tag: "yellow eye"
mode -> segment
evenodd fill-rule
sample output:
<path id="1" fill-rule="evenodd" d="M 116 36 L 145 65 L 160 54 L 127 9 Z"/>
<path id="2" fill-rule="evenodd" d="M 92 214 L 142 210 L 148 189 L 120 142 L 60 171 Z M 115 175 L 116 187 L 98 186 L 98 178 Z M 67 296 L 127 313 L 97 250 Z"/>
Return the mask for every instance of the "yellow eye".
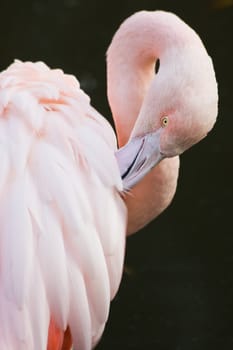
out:
<path id="1" fill-rule="evenodd" d="M 166 116 L 162 118 L 161 121 L 161 125 L 163 128 L 167 126 L 168 124 L 169 119 L 168 118 L 167 116 Z"/>

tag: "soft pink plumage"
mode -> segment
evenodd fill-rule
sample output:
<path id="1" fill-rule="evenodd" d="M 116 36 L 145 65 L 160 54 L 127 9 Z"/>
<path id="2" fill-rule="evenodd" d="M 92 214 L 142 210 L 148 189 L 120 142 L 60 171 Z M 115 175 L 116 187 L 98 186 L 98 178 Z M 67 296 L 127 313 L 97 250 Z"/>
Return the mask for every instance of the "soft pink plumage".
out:
<path id="1" fill-rule="evenodd" d="M 102 333 L 108 314 L 110 299 L 115 295 L 120 281 L 124 254 L 126 219 L 126 210 L 119 193 L 123 189 L 114 153 L 116 146 L 114 134 L 107 122 L 90 106 L 88 97 L 80 90 L 77 80 L 73 77 L 65 75 L 59 70 L 51 70 L 43 63 L 22 63 L 17 61 L 0 75 L 0 96 L 1 116 L 0 120 L 1 172 L 0 242 L 1 252 L 0 315 L 0 350 L 46 349 L 49 322 L 52 316 L 60 330 L 70 327 L 74 342 L 81 349 L 90 349 Z"/>
<path id="2" fill-rule="evenodd" d="M 78 82 L 73 76 L 64 75 L 61 70 L 50 70 L 44 63 L 16 62 L 0 75 L 0 151 L 1 157 L 0 192 L 0 350 L 47 350 L 60 350 L 63 334 L 69 328 L 76 350 L 90 350 L 100 338 L 108 316 L 110 301 L 116 293 L 120 282 L 123 264 L 127 218 L 126 203 L 129 209 L 128 232 L 132 233 L 144 225 L 166 208 L 175 192 L 179 163 L 178 157 L 163 159 L 157 167 L 151 170 L 162 158 L 178 155 L 205 136 L 214 124 L 217 111 L 217 88 L 212 64 L 198 36 L 186 25 L 174 15 L 161 12 L 142 12 L 133 16 L 123 24 L 113 40 L 108 53 L 108 93 L 117 128 L 120 146 L 127 145 L 116 154 L 116 140 L 110 125 L 91 107 L 88 97 L 80 90 Z M 125 193 L 122 200 L 123 186 L 118 165 L 124 178 L 124 184 L 135 184 L 130 194 Z M 159 74 L 154 77 L 154 64 L 159 57 L 162 63 Z M 164 116 L 170 119 L 167 128 L 160 127 Z"/>

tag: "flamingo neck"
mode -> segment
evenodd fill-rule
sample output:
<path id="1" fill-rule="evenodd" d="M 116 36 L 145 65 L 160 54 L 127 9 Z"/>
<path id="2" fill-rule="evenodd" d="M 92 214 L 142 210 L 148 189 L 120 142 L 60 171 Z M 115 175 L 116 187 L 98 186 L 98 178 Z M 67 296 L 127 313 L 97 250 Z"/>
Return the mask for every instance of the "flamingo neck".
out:
<path id="1" fill-rule="evenodd" d="M 190 28 L 176 16 L 172 14 L 159 11 L 153 12 L 141 11 L 131 17 L 124 22 L 116 33 L 110 46 L 107 53 L 107 67 L 108 97 L 115 123 L 118 138 L 119 146 L 123 146 L 128 140 L 139 114 L 146 94 L 155 76 L 155 62 L 160 58 L 161 64 L 162 74 L 172 71 L 171 66 L 175 64 L 179 66 L 179 54 L 180 48 L 190 42 L 189 37 L 201 41 L 191 28 Z M 175 58 L 173 61 L 171 57 Z"/>
<path id="2" fill-rule="evenodd" d="M 135 124 L 150 86 L 155 76 L 155 64 L 157 59 L 160 59 L 161 63 L 159 74 L 166 73 L 168 61 L 170 65 L 169 54 L 177 56 L 181 45 L 185 45 L 188 41 L 185 37 L 192 31 L 190 28 L 174 15 L 161 12 L 156 12 L 152 13 L 143 11 L 133 16 L 126 21 L 122 25 L 115 35 L 107 53 L 107 65 L 108 97 L 115 123 L 118 139 L 119 146 L 121 147 L 127 142 Z M 135 232 L 144 226 L 161 213 L 170 203 L 175 193 L 177 182 L 179 166 L 179 157 L 165 159 L 155 168 L 137 185 L 125 196 L 125 200 L 128 210 L 128 234 Z M 167 16 L 171 17 L 169 20 Z"/>

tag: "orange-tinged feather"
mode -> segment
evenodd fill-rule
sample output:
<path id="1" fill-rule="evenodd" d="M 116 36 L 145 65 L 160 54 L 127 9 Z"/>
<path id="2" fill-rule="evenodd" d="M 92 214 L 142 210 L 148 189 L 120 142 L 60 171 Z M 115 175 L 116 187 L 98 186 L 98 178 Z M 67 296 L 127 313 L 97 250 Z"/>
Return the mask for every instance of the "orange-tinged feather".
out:
<path id="1" fill-rule="evenodd" d="M 64 332 L 59 329 L 56 325 L 54 321 L 51 319 L 49 328 L 48 337 L 48 341 L 47 350 L 63 350 L 62 346 L 64 337 Z"/>

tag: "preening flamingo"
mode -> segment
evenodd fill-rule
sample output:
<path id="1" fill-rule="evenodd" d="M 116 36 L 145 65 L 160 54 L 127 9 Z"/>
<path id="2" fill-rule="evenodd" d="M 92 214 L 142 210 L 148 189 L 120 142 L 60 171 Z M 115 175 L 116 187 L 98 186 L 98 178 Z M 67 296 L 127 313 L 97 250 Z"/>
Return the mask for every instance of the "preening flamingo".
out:
<path id="1" fill-rule="evenodd" d="M 118 151 L 114 134 L 108 122 L 91 107 L 89 99 L 80 88 L 77 79 L 58 70 L 51 70 L 45 64 L 15 61 L 9 68 L 0 74 L 0 152 L 1 156 L 0 187 L 0 350 L 70 350 L 72 343 L 76 350 L 89 350 L 97 343 L 103 332 L 108 315 L 110 302 L 116 293 L 121 279 L 125 244 L 126 232 L 133 233 L 150 221 L 169 205 L 176 188 L 180 154 L 207 135 L 216 121 L 218 95 L 213 65 L 198 35 L 174 14 L 159 11 L 151 12 L 142 11 L 128 18 L 121 26 L 115 35 L 107 53 L 108 96 L 116 126 L 120 148 Z M 160 59 L 159 71 L 155 74 L 155 62 Z"/>

